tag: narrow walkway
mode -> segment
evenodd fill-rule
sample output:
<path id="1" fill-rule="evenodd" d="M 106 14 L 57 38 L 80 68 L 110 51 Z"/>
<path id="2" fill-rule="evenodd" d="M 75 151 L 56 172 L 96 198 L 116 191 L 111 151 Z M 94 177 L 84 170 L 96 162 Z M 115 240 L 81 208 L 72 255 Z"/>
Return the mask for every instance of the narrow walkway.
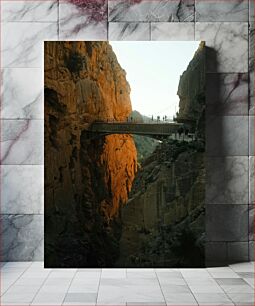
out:
<path id="1" fill-rule="evenodd" d="M 120 134 L 132 134 L 150 136 L 156 135 L 156 136 L 160 135 L 164 136 L 171 135 L 178 132 L 181 128 L 183 131 L 183 124 L 175 123 L 162 123 L 158 122 L 152 123 L 144 123 L 124 122 L 95 122 L 90 125 L 89 131 L 97 133 Z"/>
<path id="2" fill-rule="evenodd" d="M 1 273 L 1 305 L 102 305 L 200 305 L 254 305 L 254 262 L 231 265 L 227 267 L 200 269 L 44 269 L 42 262 L 11 262 L 2 264 Z"/>

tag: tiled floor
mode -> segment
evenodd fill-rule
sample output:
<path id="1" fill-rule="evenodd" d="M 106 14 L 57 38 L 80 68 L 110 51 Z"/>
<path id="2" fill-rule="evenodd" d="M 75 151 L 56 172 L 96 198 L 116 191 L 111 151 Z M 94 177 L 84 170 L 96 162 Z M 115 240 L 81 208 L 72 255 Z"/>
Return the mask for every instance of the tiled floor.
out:
<path id="1" fill-rule="evenodd" d="M 1 305 L 101 305 L 215 305 L 254 305 L 254 263 L 241 263 L 225 267 L 201 269 L 43 269 L 43 262 L 10 262 L 1 264 Z"/>

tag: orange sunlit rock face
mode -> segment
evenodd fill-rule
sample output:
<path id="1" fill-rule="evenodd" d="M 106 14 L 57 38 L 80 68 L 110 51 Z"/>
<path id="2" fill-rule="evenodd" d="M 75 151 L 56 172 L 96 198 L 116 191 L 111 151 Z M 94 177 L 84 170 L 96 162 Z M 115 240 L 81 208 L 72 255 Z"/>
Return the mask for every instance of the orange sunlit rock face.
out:
<path id="1" fill-rule="evenodd" d="M 106 223 L 118 215 L 120 206 L 125 204 L 134 179 L 137 167 L 137 152 L 132 136 L 128 135 L 112 135 L 93 138 L 87 131 L 89 125 L 94 121 L 121 121 L 126 120 L 132 110 L 130 98 L 130 88 L 126 78 L 126 73 L 119 64 L 110 44 L 106 42 L 45 42 L 45 49 L 45 185 L 45 189 L 47 221 L 52 232 L 68 227 L 70 214 L 73 224 L 77 222 L 77 232 L 82 226 L 88 231 L 95 226 L 95 222 L 99 222 L 96 216 L 100 215 Z M 58 221 L 53 215 L 57 213 L 64 216 Z M 65 221 L 65 212 L 69 214 Z"/>

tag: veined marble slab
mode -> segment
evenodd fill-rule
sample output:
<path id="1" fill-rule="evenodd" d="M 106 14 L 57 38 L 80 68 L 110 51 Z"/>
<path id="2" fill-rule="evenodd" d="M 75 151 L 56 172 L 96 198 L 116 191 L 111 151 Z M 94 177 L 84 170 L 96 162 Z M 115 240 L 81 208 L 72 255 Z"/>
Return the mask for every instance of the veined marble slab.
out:
<path id="1" fill-rule="evenodd" d="M 0 218 L 1 222 L 2 252 L 2 260 L 7 261 L 24 261 L 24 259 L 28 260 L 37 261 L 43 259 L 43 215 L 33 215 L 1 215 Z"/>
<path id="2" fill-rule="evenodd" d="M 43 165 L 43 120 L 1 120 L 1 164 L 17 165 L 21 164 L 30 165 Z"/>
<path id="3" fill-rule="evenodd" d="M 42 67 L 43 63 L 43 40 L 54 40 L 58 39 L 58 27 L 57 23 L 23 22 L 7 22 L 1 24 L 2 36 L 2 68 L 10 67 L 14 68 L 35 67 Z"/>
<path id="4" fill-rule="evenodd" d="M 174 40 L 179 41 L 194 40 L 195 36 L 195 28 L 193 23 L 179 22 L 181 23 L 160 22 L 156 23 L 152 23 L 151 26 L 151 39 L 154 40 L 158 41 L 167 40 Z"/>
<path id="5" fill-rule="evenodd" d="M 249 132 L 248 130 L 249 134 L 249 154 L 250 156 L 254 156 L 255 155 L 254 140 L 254 123 L 255 125 L 254 117 L 255 116 L 251 115 L 249 117 Z"/>
<path id="6" fill-rule="evenodd" d="M 223 116 L 230 115 L 248 115 L 248 84 L 249 82 L 247 73 L 207 73 L 206 76 L 206 109 L 207 115 L 219 115 Z"/>
<path id="7" fill-rule="evenodd" d="M 206 197 L 205 201 L 207 206 L 213 204 L 219 205 L 228 204 L 234 205 L 243 204 L 248 204 L 248 194 L 249 182 L 248 173 L 249 171 L 248 156 L 230 156 L 226 157 L 206 157 Z"/>
<path id="8" fill-rule="evenodd" d="M 33 22 L 33 21 L 38 22 L 42 21 L 45 22 L 58 22 L 58 0 L 37 1 L 29 0 L 31 1 L 23 0 L 1 0 L 1 10 L 2 22 L 18 21 Z"/>
<path id="9" fill-rule="evenodd" d="M 109 21 L 142 22 L 146 22 L 153 21 L 160 22 L 158 21 L 175 22 L 190 22 L 194 21 L 194 0 L 184 0 L 186 1 L 178 0 L 149 0 L 151 1 L 145 0 L 138 1 L 128 0 L 108 0 L 108 16 Z"/>
<path id="10" fill-rule="evenodd" d="M 207 72 L 218 72 L 227 73 L 234 72 L 238 73 L 243 72 L 248 72 L 248 23 L 236 22 L 233 23 L 229 22 L 197 22 L 195 25 L 195 40 L 206 41 L 206 46 L 210 48 L 207 52 Z"/>
<path id="11" fill-rule="evenodd" d="M 249 204 L 254 205 L 254 192 L 255 194 L 254 185 L 254 156 L 250 156 L 249 159 Z"/>
<path id="12" fill-rule="evenodd" d="M 250 75 L 249 84 L 249 98 L 250 96 L 249 103 L 249 111 L 251 115 L 255 115 L 255 110 L 254 105 L 255 107 L 254 94 L 254 21 L 250 24 L 249 29 L 249 77 Z"/>
<path id="13" fill-rule="evenodd" d="M 39 214 L 43 213 L 43 166 L 31 165 L 1 165 L 2 186 L 1 199 L 1 214 Z"/>
<path id="14" fill-rule="evenodd" d="M 62 40 L 107 40 L 107 22 L 106 18 L 107 14 L 107 8 L 106 4 L 101 10 L 98 20 L 92 16 L 88 12 L 77 5 L 71 3 L 67 1 L 60 1 L 59 6 L 59 39 Z M 105 13 L 105 18 L 103 17 Z"/>
<path id="15" fill-rule="evenodd" d="M 108 36 L 109 40 L 132 40 L 134 41 L 141 40 L 145 41 L 150 40 L 150 24 L 148 23 L 125 22 L 111 22 L 109 23 Z"/>
<path id="16" fill-rule="evenodd" d="M 248 130 L 249 120 L 249 116 L 243 116 L 207 116 L 206 123 L 206 148 L 207 156 L 248 156 L 249 143 Z"/>
<path id="17" fill-rule="evenodd" d="M 196 21 L 207 21 L 205 22 L 213 21 L 221 21 L 228 22 L 226 21 L 236 22 L 240 21 L 247 22 L 249 14 L 248 10 L 249 8 L 249 4 L 247 0 L 238 0 L 224 1 L 212 0 L 208 1 L 202 0 L 196 0 Z"/>
<path id="18" fill-rule="evenodd" d="M 38 68 L 6 68 L 2 70 L 2 85 L 1 89 L 2 101 L 1 117 L 5 119 L 43 119 L 43 101 L 42 97 L 43 93 L 42 84 L 43 86 L 43 80 L 42 69 Z"/>

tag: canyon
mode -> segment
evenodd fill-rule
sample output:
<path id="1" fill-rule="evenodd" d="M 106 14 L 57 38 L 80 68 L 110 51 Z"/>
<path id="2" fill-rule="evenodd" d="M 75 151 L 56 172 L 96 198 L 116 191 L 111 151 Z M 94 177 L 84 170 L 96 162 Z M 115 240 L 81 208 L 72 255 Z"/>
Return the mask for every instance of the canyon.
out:
<path id="1" fill-rule="evenodd" d="M 125 121 L 127 117 L 133 114 L 130 97 L 130 87 L 127 81 L 125 72 L 119 64 L 110 44 L 106 42 L 45 42 L 45 239 L 45 267 L 154 267 L 203 266 L 204 256 L 204 191 L 205 180 L 204 159 L 205 137 L 204 133 L 205 111 L 205 44 L 201 43 L 196 53 L 180 79 L 178 91 L 180 101 L 176 121 L 190 126 L 196 138 L 188 142 L 182 142 L 172 139 L 165 139 L 160 142 L 142 136 L 122 135 L 94 135 L 87 130 L 93 121 Z"/>
<path id="2" fill-rule="evenodd" d="M 121 208 L 121 217 L 122 231 L 120 241 L 120 255 L 117 262 L 117 266 L 134 267 L 200 267 L 204 266 L 205 220 L 205 166 L 204 162 L 205 142 L 205 45 L 202 41 L 199 47 L 190 63 L 180 79 L 178 90 L 179 100 L 179 111 L 176 115 L 176 120 L 188 125 L 196 137 L 188 142 L 166 139 L 161 142 L 150 156 L 144 160 L 140 169 L 134 181 L 127 205 Z"/>

